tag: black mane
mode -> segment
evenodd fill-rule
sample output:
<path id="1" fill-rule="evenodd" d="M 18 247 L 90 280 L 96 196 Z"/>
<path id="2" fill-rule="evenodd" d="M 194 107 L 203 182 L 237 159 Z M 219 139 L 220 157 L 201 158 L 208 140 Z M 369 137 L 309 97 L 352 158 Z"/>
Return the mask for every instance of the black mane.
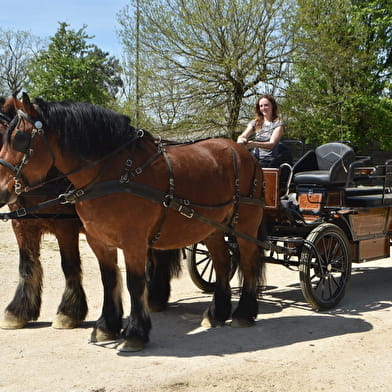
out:
<path id="1" fill-rule="evenodd" d="M 126 144 L 135 137 L 136 129 L 130 125 L 130 118 L 103 107 L 86 103 L 81 103 L 70 101 L 51 102 L 40 99 L 36 99 L 35 104 L 41 116 L 45 131 L 54 132 L 59 136 L 60 147 L 65 151 L 71 153 L 76 156 L 80 156 L 85 159 L 99 159 L 121 146 Z"/>

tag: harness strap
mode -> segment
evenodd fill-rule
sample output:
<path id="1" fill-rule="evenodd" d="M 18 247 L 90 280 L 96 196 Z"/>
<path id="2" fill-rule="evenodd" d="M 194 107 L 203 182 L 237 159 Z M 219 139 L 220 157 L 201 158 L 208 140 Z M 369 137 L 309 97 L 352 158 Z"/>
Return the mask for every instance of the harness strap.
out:
<path id="1" fill-rule="evenodd" d="M 38 210 L 51 206 L 69 203 L 73 204 L 79 202 L 107 195 L 118 192 L 123 192 L 130 193 L 149 200 L 155 203 L 163 205 L 168 199 L 166 193 L 162 191 L 144 184 L 135 182 L 121 183 L 117 180 L 112 180 L 94 184 L 94 187 L 87 189 L 81 189 L 73 190 L 67 193 L 59 195 L 58 197 L 28 208 L 23 208 L 13 212 L 4 215 L 4 219 L 11 219 L 25 217 L 32 212 Z M 261 241 L 241 232 L 234 230 L 233 227 L 211 220 L 196 212 L 192 207 L 196 206 L 209 209 L 220 208 L 234 202 L 233 199 L 218 205 L 211 206 L 207 206 L 196 204 L 192 204 L 187 200 L 173 197 L 167 206 L 177 211 L 184 216 L 190 219 L 196 219 L 203 223 L 207 224 L 227 233 L 247 240 L 265 249 L 281 252 L 286 249 L 276 245 L 269 241 Z M 238 202 L 253 205 L 264 206 L 263 200 L 255 199 L 251 197 L 241 197 Z"/>
<path id="2" fill-rule="evenodd" d="M 18 171 L 16 167 L 8 162 L 2 159 L 0 159 L 0 164 L 6 167 L 12 171 L 12 173 L 16 175 L 16 174 Z"/>
<path id="3" fill-rule="evenodd" d="M 271 249 L 272 244 L 265 241 L 260 241 L 244 233 L 236 231 L 231 226 L 220 223 L 205 217 L 195 211 L 192 207 L 197 207 L 210 209 L 221 208 L 236 201 L 232 199 L 217 205 L 203 205 L 192 203 L 188 200 L 175 197 L 172 198 L 169 204 L 167 204 L 168 197 L 166 193 L 160 190 L 138 182 L 121 183 L 117 180 L 110 180 L 95 184 L 93 188 L 87 189 L 80 189 L 72 191 L 66 194 L 60 195 L 59 197 L 70 203 L 75 203 L 107 195 L 118 192 L 124 192 L 132 194 L 173 209 L 177 211 L 182 215 L 190 219 L 196 219 L 203 223 L 213 226 L 218 229 L 223 231 L 245 239 L 267 249 Z M 250 197 L 244 197 L 240 196 L 238 202 L 246 204 L 264 206 L 263 200 L 258 199 L 254 199 Z M 276 247 L 275 250 L 281 249 L 281 247 Z"/>
<path id="4" fill-rule="evenodd" d="M 32 213 L 27 209 L 22 208 L 11 212 L 0 213 L 0 220 L 5 221 L 12 219 L 79 219 L 77 214 L 52 213 Z"/>
<path id="5" fill-rule="evenodd" d="M 161 204 L 165 207 L 169 207 L 172 202 L 175 201 L 185 206 L 191 206 L 209 209 L 213 209 L 226 206 L 234 202 L 234 198 L 220 204 L 214 205 L 205 205 L 194 203 L 192 203 L 188 200 L 175 197 L 168 203 L 169 199 L 167 193 L 158 189 L 139 182 L 131 181 L 127 183 L 122 183 L 118 180 L 109 180 L 93 184 L 94 186 L 72 190 L 59 196 L 64 202 L 73 204 L 78 202 L 108 195 L 114 193 L 119 193 L 124 192 L 133 194 L 151 201 L 155 203 Z M 245 198 L 240 198 L 247 202 L 251 200 L 250 204 L 263 205 L 261 200 Z"/>
<path id="6" fill-rule="evenodd" d="M 63 199 L 59 197 L 42 202 L 30 207 L 24 207 L 14 211 L 0 214 L 0 219 L 6 220 L 11 219 L 22 219 L 20 218 L 26 219 L 34 217 L 47 218 L 53 218 L 54 215 L 59 216 L 63 216 L 66 218 L 75 218 L 78 216 L 74 214 L 31 214 L 35 211 L 39 211 L 39 210 L 53 206 L 56 206 L 60 204 L 64 204 Z"/>
<path id="7" fill-rule="evenodd" d="M 8 123 L 10 123 L 12 120 L 12 118 L 11 118 L 4 113 L 0 111 L 0 119 Z"/>
<path id="8" fill-rule="evenodd" d="M 161 149 L 162 153 L 167 165 L 169 172 L 169 187 L 168 194 L 166 194 L 166 198 L 167 198 L 169 203 L 174 197 L 174 192 L 175 188 L 173 170 L 170 160 L 167 153 L 165 149 Z M 151 240 L 149 244 L 151 248 L 160 237 L 161 233 L 164 223 L 166 220 L 168 212 L 168 208 L 164 208 L 163 215 L 160 221 L 158 230 L 157 231 Z M 163 202 L 164 206 L 166 206 L 167 202 Z"/>
<path id="9" fill-rule="evenodd" d="M 234 200 L 235 201 L 234 205 L 234 209 L 230 225 L 234 227 L 238 222 L 239 218 L 239 210 L 240 202 L 239 204 L 240 196 L 240 181 L 238 171 L 238 164 L 234 149 L 231 149 L 232 155 L 234 174 L 234 187 L 235 191 Z"/>

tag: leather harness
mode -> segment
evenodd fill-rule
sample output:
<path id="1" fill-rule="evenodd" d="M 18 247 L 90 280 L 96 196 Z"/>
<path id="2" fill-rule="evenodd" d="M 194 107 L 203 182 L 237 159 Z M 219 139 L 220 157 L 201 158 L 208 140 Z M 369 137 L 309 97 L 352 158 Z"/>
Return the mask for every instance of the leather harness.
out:
<path id="1" fill-rule="evenodd" d="M 268 241 L 260 241 L 244 233 L 236 231 L 234 227 L 238 221 L 239 204 L 244 204 L 264 206 L 264 200 L 254 197 L 257 185 L 256 168 L 253 174 L 253 184 L 249 196 L 241 196 L 238 172 L 238 165 L 234 150 L 232 150 L 233 164 L 235 176 L 235 192 L 232 198 L 222 203 L 214 205 L 206 205 L 194 203 L 189 200 L 176 197 L 174 193 L 175 189 L 175 182 L 171 164 L 161 139 L 157 143 L 157 152 L 138 168 L 132 170 L 132 156 L 135 148 L 131 146 L 131 157 L 125 162 L 124 173 L 119 179 L 97 182 L 99 175 L 84 187 L 66 192 L 53 199 L 45 201 L 36 205 L 0 215 L 2 219 L 26 218 L 30 214 L 51 206 L 68 203 L 73 204 L 83 201 L 108 195 L 112 193 L 121 192 L 129 193 L 143 198 L 157 204 L 162 205 L 165 209 L 157 230 L 150 243 L 151 247 L 159 239 L 161 230 L 166 219 L 168 208 L 172 209 L 189 219 L 195 219 L 224 232 L 247 240 L 267 249 L 276 248 Z M 139 175 L 154 161 L 163 154 L 169 173 L 169 184 L 166 192 L 150 186 L 130 180 Z M 234 203 L 234 210 L 229 223 L 225 224 L 212 220 L 197 212 L 194 208 L 211 209 L 221 208 Z M 28 163 L 28 158 L 31 153 L 31 150 L 25 152 L 22 162 L 17 167 L 17 171 L 7 162 L 0 160 L 0 164 L 4 165 L 20 175 L 24 166 Z M 117 150 L 107 156 L 86 166 L 62 175 L 64 177 L 98 163 L 115 155 Z M 135 139 L 144 137 L 144 132 L 140 129 L 133 138 L 125 146 L 121 146 L 121 150 L 128 145 L 135 145 Z M 42 124 L 39 121 L 39 128 L 35 134 L 44 137 L 45 146 L 49 147 L 42 128 Z M 37 123 L 30 119 L 23 111 L 18 111 L 18 115 L 28 121 L 35 127 Z M 29 191 L 45 184 L 47 182 L 20 189 L 20 193 Z"/>

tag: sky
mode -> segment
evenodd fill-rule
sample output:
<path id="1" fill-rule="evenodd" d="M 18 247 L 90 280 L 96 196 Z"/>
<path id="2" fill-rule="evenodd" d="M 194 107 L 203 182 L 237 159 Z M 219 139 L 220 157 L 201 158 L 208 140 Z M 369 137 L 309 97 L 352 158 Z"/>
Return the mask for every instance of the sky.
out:
<path id="1" fill-rule="evenodd" d="M 54 36 L 57 31 L 59 26 L 59 22 L 65 22 L 70 25 L 70 28 L 77 31 L 87 24 L 85 32 L 90 36 L 96 37 L 88 42 L 96 45 L 101 49 L 108 52 L 112 55 L 117 57 L 121 57 L 121 43 L 116 32 L 120 27 L 117 21 L 117 13 L 130 3 L 129 0 L 1 0 L 0 27 L 4 30 L 21 31 L 28 31 L 33 35 L 42 38 L 48 38 Z"/>

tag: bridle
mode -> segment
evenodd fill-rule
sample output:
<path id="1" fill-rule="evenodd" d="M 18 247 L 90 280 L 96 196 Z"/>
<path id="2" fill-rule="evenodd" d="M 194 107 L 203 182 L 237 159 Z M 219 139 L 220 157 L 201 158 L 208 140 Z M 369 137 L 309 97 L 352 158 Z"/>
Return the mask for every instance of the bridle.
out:
<path id="1" fill-rule="evenodd" d="M 13 179 L 14 183 L 14 190 L 17 196 L 23 192 L 22 186 L 22 182 L 29 187 L 28 181 L 23 177 L 22 171 L 27 164 L 33 152 L 32 145 L 36 136 L 40 136 L 51 156 L 53 165 L 55 160 L 54 155 L 46 138 L 45 135 L 42 122 L 38 120 L 36 121 L 32 119 L 25 113 L 21 110 L 17 110 L 17 115 L 18 121 L 15 127 L 16 131 L 11 146 L 13 150 L 23 153 L 23 156 L 19 164 L 14 165 L 0 158 L 0 164 L 11 170 L 14 175 Z M 31 134 L 18 129 L 19 124 L 23 119 L 33 125 L 33 128 Z"/>
<path id="2" fill-rule="evenodd" d="M 0 120 L 2 120 L 9 124 L 12 120 L 11 118 L 0 111 Z"/>

